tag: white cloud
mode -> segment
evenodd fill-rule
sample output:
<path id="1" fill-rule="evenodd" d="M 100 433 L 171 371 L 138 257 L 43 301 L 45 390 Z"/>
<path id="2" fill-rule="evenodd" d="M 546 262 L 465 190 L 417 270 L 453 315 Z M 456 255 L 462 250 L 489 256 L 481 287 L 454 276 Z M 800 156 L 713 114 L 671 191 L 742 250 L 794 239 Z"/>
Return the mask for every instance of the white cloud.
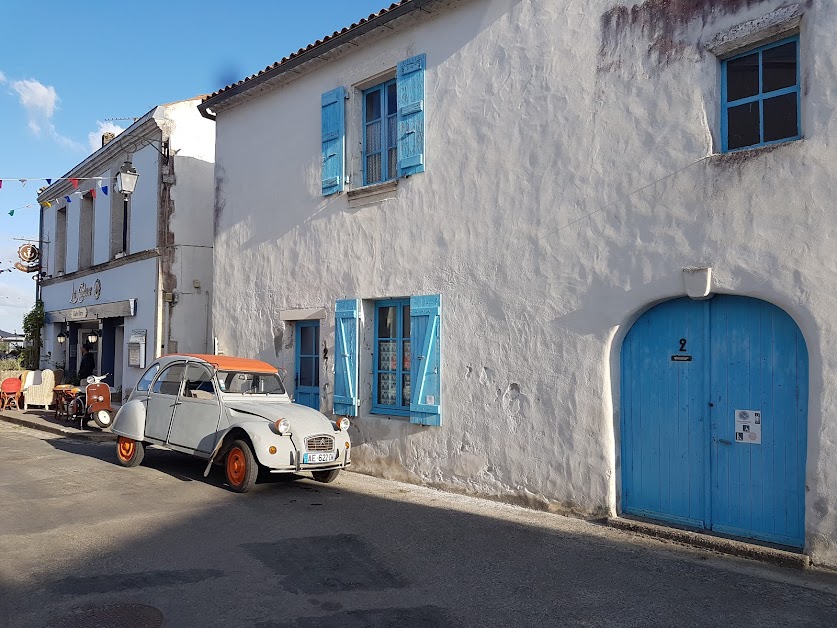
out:
<path id="1" fill-rule="evenodd" d="M 4 73 L 1 70 L 0 73 L 0 84 L 2 84 L 6 82 L 6 78 Z"/>
<path id="2" fill-rule="evenodd" d="M 11 88 L 18 95 L 20 103 L 26 111 L 28 116 L 28 126 L 34 134 L 41 135 L 45 129 L 47 134 L 58 143 L 72 150 L 81 152 L 85 149 L 81 144 L 59 133 L 51 121 L 60 100 L 54 87 L 45 85 L 35 79 L 16 80 L 10 83 Z M 0 82 L 6 81 L 3 74 Z"/>
<path id="3" fill-rule="evenodd" d="M 39 81 L 32 79 L 11 82 L 11 87 L 19 96 L 21 105 L 27 110 L 31 117 L 41 117 L 49 120 L 53 115 L 59 99 L 54 87 L 42 85 Z"/>
<path id="4" fill-rule="evenodd" d="M 107 132 L 111 132 L 118 135 L 126 129 L 110 122 L 97 121 L 97 129 L 88 134 L 88 139 L 91 153 L 97 151 L 101 146 L 101 138 L 103 133 Z"/>

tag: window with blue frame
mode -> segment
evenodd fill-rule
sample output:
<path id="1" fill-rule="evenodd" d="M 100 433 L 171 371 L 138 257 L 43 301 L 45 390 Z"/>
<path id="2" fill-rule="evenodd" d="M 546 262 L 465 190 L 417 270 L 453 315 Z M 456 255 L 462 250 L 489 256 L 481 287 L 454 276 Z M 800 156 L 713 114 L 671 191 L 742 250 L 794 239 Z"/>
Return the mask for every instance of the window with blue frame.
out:
<path id="1" fill-rule="evenodd" d="M 732 57 L 722 62 L 722 147 L 724 152 L 773 144 L 801 138 L 800 106 L 799 37 L 793 36 Z"/>
<path id="2" fill-rule="evenodd" d="M 393 79 L 363 92 L 363 110 L 364 130 L 363 153 L 363 185 L 369 185 L 398 178 L 398 160 L 397 147 L 398 115 L 396 79 Z"/>
<path id="3" fill-rule="evenodd" d="M 411 370 L 410 311 L 410 299 L 395 299 L 375 302 L 375 323 L 373 401 L 372 412 L 406 416 L 410 414 L 411 390 L 410 374 Z"/>

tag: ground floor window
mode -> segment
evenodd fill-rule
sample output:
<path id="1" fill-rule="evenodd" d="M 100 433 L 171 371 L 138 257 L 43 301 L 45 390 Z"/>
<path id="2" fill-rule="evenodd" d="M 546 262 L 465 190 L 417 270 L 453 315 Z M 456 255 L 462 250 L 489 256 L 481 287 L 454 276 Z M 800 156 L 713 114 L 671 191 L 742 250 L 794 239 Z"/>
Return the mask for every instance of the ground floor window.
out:
<path id="1" fill-rule="evenodd" d="M 373 412 L 391 414 L 410 415 L 411 383 L 410 299 L 395 299 L 375 302 L 375 336 L 374 349 Z"/>

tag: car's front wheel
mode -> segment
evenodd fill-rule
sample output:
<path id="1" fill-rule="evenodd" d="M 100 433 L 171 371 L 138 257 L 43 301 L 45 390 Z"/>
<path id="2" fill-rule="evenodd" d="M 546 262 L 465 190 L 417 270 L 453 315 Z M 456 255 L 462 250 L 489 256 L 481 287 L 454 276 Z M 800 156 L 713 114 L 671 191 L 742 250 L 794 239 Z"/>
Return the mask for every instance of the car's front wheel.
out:
<path id="1" fill-rule="evenodd" d="M 225 467 L 227 480 L 232 490 L 236 492 L 243 493 L 249 490 L 255 483 L 258 473 L 258 465 L 249 444 L 242 440 L 236 440 L 232 444 L 227 453 Z"/>
<path id="2" fill-rule="evenodd" d="M 144 446 L 142 442 L 130 439 L 119 435 L 117 442 L 117 456 L 120 464 L 126 467 L 134 467 L 139 465 L 142 461 L 144 457 Z"/>
<path id="3" fill-rule="evenodd" d="M 320 471 L 316 471 L 312 472 L 313 479 L 319 482 L 326 483 L 330 483 L 334 481 L 338 476 L 340 469 L 332 469 L 334 470 Z"/>

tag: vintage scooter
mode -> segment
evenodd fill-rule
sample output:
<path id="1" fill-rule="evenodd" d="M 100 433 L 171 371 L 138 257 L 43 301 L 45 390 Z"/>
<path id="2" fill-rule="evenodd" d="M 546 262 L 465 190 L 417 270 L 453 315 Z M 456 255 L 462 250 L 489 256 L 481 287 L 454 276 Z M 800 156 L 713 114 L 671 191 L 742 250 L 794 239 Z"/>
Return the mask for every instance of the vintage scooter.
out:
<path id="1" fill-rule="evenodd" d="M 92 419 L 97 426 L 103 429 L 112 425 L 114 412 L 111 406 L 111 398 L 110 387 L 102 381 L 110 374 L 98 376 L 92 375 L 86 379 L 87 385 L 83 392 L 80 388 L 73 389 L 75 395 L 69 404 L 69 419 L 74 420 L 79 420 L 81 430 L 86 420 Z"/>

